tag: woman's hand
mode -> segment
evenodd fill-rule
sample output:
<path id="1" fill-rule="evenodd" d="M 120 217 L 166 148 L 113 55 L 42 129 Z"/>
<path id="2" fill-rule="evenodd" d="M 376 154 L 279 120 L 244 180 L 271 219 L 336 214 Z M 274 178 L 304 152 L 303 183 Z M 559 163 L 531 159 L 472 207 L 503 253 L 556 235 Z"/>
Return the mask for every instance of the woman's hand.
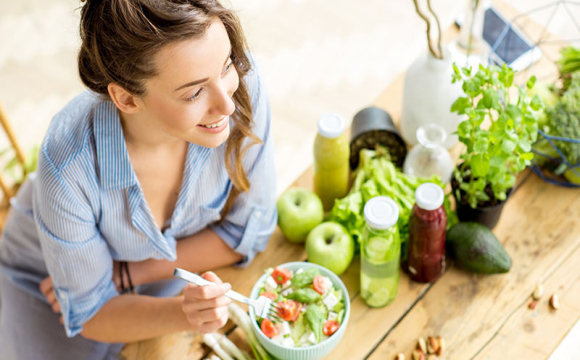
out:
<path id="1" fill-rule="evenodd" d="M 182 309 L 188 321 L 192 326 L 193 330 L 203 333 L 208 333 L 213 332 L 225 325 L 228 319 L 228 306 L 231 300 L 223 295 L 231 289 L 231 285 L 227 283 L 224 284 L 213 272 L 206 272 L 201 276 L 209 281 L 216 283 L 216 285 L 198 286 L 190 283 L 186 285 L 183 291 L 184 299 Z"/>
<path id="2" fill-rule="evenodd" d="M 61 309 L 53 287 L 53 283 L 50 276 L 44 279 L 39 285 L 39 288 L 42 294 L 44 295 L 52 309 L 52 311 L 58 314 L 61 314 Z M 119 262 L 115 261 L 113 263 L 113 280 L 118 292 L 121 288 L 120 269 Z M 63 319 L 61 315 L 60 322 L 63 323 Z"/>
<path id="3" fill-rule="evenodd" d="M 40 283 L 39 288 L 41 292 L 45 297 L 50 305 L 54 313 L 61 314 L 61 309 L 56 296 L 53 286 L 52 279 L 49 277 L 47 277 Z M 64 317 L 60 316 L 60 323 L 63 324 L 63 318 Z"/>

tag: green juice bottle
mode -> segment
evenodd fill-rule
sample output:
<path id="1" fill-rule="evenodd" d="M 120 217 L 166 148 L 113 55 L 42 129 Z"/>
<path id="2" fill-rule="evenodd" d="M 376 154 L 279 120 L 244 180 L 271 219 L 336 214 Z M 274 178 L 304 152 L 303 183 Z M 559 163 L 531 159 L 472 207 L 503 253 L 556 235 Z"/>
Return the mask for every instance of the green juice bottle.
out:
<path id="1" fill-rule="evenodd" d="M 314 146 L 314 191 L 322 201 L 325 212 L 329 210 L 333 207 L 335 199 L 340 199 L 347 195 L 349 183 L 349 155 L 350 151 L 349 144 L 345 131 L 346 127 L 345 121 L 338 114 L 326 113 L 318 120 L 318 133 L 315 139 Z"/>
<path id="2" fill-rule="evenodd" d="M 361 296 L 369 306 L 377 308 L 390 304 L 395 298 L 398 292 L 400 253 L 401 242 L 397 225 L 399 214 L 398 205 L 389 197 L 379 196 L 369 200 L 365 205 L 364 210 L 366 225 L 363 235 L 361 246 L 361 277 L 360 286 Z"/>

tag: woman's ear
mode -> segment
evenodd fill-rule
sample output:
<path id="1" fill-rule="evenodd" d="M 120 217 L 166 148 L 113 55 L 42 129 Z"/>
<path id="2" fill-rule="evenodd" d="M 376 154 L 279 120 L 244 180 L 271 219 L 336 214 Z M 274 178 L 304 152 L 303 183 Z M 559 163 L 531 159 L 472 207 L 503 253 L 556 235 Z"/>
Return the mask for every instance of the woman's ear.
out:
<path id="1" fill-rule="evenodd" d="M 112 100 L 118 108 L 121 111 L 128 114 L 133 114 L 138 113 L 141 109 L 141 103 L 140 99 L 136 96 L 130 93 L 123 88 L 119 85 L 115 83 L 110 83 L 108 86 L 108 92 Z"/>

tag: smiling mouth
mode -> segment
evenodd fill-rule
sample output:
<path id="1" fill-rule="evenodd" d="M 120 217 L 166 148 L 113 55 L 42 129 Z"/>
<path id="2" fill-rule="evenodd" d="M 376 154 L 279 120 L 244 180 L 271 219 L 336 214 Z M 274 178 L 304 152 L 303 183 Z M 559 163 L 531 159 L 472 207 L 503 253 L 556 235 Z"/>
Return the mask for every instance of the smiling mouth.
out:
<path id="1" fill-rule="evenodd" d="M 222 118 L 222 119 L 215 123 L 206 125 L 201 124 L 197 125 L 203 127 L 210 129 L 219 127 L 224 124 L 225 121 L 227 121 L 228 117 L 227 117 Z"/>

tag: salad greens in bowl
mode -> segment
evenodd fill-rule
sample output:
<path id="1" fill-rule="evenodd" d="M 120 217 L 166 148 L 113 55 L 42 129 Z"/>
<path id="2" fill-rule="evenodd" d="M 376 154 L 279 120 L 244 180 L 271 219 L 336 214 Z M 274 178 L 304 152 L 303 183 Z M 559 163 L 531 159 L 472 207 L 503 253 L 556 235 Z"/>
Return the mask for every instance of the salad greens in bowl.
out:
<path id="1" fill-rule="evenodd" d="M 264 275 L 260 278 L 252 290 L 250 297 L 256 299 L 260 296 L 266 296 L 273 300 L 272 306 L 277 306 L 277 312 L 280 320 L 264 319 L 257 316 L 250 306 L 249 312 L 252 323 L 252 327 L 261 345 L 271 354 L 279 359 L 298 360 L 312 360 L 322 358 L 334 349 L 344 334 L 350 313 L 350 301 L 347 289 L 339 277 L 326 268 L 309 262 L 291 262 L 266 270 Z"/>

